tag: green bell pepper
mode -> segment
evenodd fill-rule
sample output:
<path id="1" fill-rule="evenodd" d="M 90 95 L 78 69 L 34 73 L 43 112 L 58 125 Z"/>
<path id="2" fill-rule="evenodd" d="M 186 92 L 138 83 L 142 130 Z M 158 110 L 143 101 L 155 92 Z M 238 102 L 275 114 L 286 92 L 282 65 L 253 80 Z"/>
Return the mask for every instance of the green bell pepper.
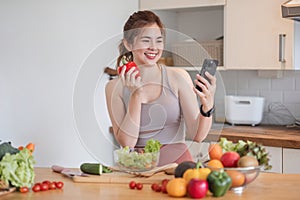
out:
<path id="1" fill-rule="evenodd" d="M 232 181 L 230 177 L 224 170 L 219 170 L 221 171 L 213 171 L 208 175 L 207 180 L 209 185 L 209 189 L 212 193 L 214 197 L 220 197 L 225 195 L 225 194 L 229 189 L 232 183 Z"/>

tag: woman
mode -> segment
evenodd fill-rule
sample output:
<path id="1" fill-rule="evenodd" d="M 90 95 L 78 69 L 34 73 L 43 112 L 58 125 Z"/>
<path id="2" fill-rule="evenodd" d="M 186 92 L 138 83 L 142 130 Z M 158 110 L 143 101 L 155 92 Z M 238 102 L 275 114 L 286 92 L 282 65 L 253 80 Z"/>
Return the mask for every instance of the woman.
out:
<path id="1" fill-rule="evenodd" d="M 160 141 L 163 145 L 161 148 L 159 165 L 175 162 L 179 163 L 183 161 L 193 160 L 191 155 L 185 143 L 185 137 L 200 142 L 206 137 L 211 127 L 212 121 L 211 111 L 213 111 L 214 103 L 214 96 L 216 88 L 216 78 L 208 73 L 206 75 L 210 80 L 210 84 L 205 78 L 198 76 L 194 83 L 202 89 L 202 93 L 196 89 L 188 73 L 183 69 L 172 67 L 168 67 L 158 64 L 158 60 L 161 58 L 164 47 L 165 37 L 165 31 L 164 26 L 158 17 L 152 11 L 139 11 L 130 16 L 124 27 L 124 36 L 119 46 L 120 55 L 116 64 L 121 65 L 121 60 L 123 56 L 128 61 L 133 61 L 138 65 L 125 73 L 126 67 L 123 67 L 118 78 L 110 81 L 106 87 L 106 97 L 108 109 L 113 128 L 115 138 L 121 146 L 138 147 L 143 147 L 148 139 L 152 138 Z M 197 96 L 200 98 L 202 112 L 201 113 L 198 105 Z"/>

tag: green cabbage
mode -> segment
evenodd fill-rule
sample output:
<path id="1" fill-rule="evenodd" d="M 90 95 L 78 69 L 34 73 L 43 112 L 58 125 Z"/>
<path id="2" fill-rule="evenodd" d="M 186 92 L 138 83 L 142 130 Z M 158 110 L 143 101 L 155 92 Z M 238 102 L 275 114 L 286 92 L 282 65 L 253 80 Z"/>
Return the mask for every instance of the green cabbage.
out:
<path id="1" fill-rule="evenodd" d="M 24 149 L 15 154 L 6 153 L 0 162 L 0 180 L 3 181 L 8 185 L 10 185 L 16 187 L 31 187 L 34 182 L 35 173 L 34 172 L 34 167 L 35 161 L 30 151 L 26 148 L 24 148 Z"/>

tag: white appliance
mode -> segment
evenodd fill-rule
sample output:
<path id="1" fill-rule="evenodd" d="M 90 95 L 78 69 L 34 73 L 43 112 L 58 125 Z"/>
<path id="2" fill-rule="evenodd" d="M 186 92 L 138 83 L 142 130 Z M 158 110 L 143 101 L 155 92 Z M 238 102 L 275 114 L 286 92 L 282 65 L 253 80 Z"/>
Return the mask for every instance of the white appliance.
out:
<path id="1" fill-rule="evenodd" d="M 262 97 L 239 96 L 231 96 L 231 95 L 225 97 L 225 117 L 227 122 L 233 125 L 236 124 L 242 124 L 255 126 L 261 122 L 263 114 L 264 102 L 264 98 Z"/>

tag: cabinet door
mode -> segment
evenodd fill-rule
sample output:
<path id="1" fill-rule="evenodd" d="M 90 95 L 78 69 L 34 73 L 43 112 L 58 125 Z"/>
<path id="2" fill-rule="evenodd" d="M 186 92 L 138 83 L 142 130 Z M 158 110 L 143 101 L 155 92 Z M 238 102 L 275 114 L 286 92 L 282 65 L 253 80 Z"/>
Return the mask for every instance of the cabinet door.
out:
<path id="1" fill-rule="evenodd" d="M 195 7 L 212 6 L 223 5 L 225 4 L 225 0 L 140 0 L 140 10 L 154 10 L 169 9 L 188 8 Z"/>
<path id="2" fill-rule="evenodd" d="M 282 148 L 280 147 L 275 147 L 265 146 L 266 149 L 270 156 L 270 161 L 268 162 L 272 165 L 272 169 L 270 170 L 265 171 L 268 172 L 282 173 Z"/>
<path id="3" fill-rule="evenodd" d="M 287 174 L 295 173 L 299 174 L 300 172 L 300 149 L 295 149 L 283 148 L 283 173 L 289 173 Z"/>
<path id="4" fill-rule="evenodd" d="M 225 46 L 224 54 L 225 68 L 230 69 L 293 69 L 293 56 L 293 21 L 288 19 L 283 19 L 281 16 L 281 4 L 287 0 L 242 0 L 230 0 L 226 2 L 224 13 L 224 48 Z M 280 62 L 279 59 L 279 34 L 285 34 L 284 57 L 287 62 Z"/>

